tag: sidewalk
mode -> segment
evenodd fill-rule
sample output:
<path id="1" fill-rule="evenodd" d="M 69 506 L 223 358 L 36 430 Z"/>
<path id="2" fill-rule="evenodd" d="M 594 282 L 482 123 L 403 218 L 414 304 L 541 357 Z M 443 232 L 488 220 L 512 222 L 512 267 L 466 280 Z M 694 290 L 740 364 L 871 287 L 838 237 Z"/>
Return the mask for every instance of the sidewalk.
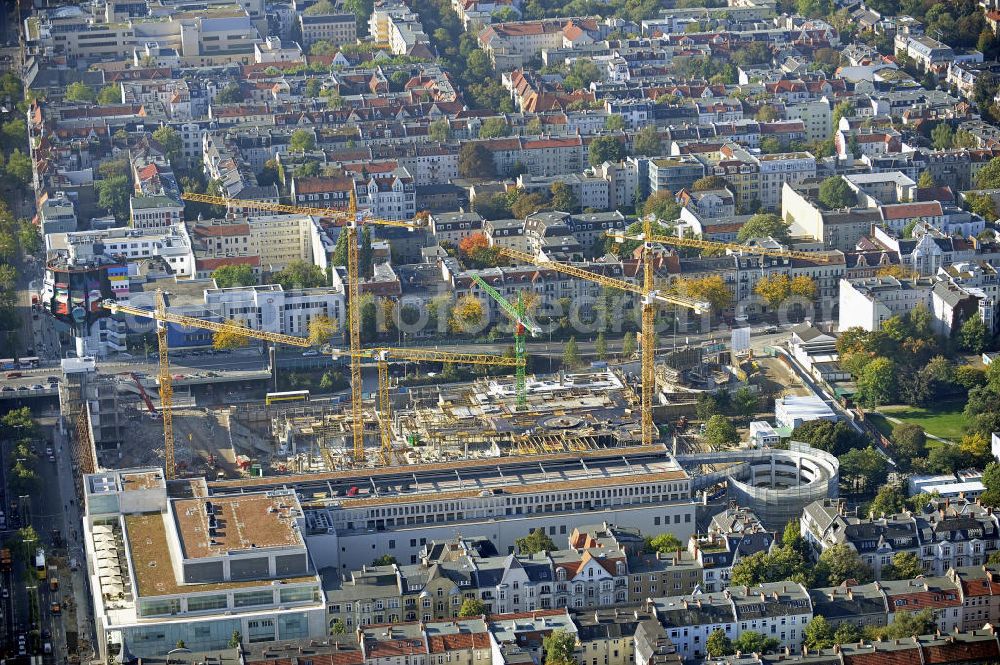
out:
<path id="1" fill-rule="evenodd" d="M 95 642 L 91 612 L 91 603 L 86 580 L 87 561 L 82 544 L 82 520 L 80 516 L 80 502 L 76 496 L 73 473 L 71 448 L 68 437 L 57 430 L 55 434 L 55 443 L 60 497 L 67 506 L 64 510 L 62 530 L 65 539 L 68 559 L 76 559 L 78 570 L 69 572 L 74 604 L 74 613 L 79 647 L 88 647 L 80 652 L 81 662 L 86 662 L 94 656 L 93 646 Z M 65 644 L 61 644 L 58 653 L 68 654 Z M 71 499 L 74 505 L 68 505 Z"/>

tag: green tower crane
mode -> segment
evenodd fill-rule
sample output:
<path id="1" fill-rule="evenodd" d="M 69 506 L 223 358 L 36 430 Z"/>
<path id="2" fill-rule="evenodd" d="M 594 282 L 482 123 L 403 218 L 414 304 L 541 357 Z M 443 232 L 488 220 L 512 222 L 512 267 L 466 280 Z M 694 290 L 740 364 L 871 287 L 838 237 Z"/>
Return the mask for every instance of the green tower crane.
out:
<path id="1" fill-rule="evenodd" d="M 516 305 L 512 303 L 478 275 L 473 274 L 472 278 L 501 308 L 515 323 L 515 335 L 516 381 L 515 385 L 516 399 L 516 408 L 520 410 L 526 407 L 526 346 L 525 331 L 530 332 L 533 336 L 541 330 L 527 318 L 523 295 L 519 291 Z"/>

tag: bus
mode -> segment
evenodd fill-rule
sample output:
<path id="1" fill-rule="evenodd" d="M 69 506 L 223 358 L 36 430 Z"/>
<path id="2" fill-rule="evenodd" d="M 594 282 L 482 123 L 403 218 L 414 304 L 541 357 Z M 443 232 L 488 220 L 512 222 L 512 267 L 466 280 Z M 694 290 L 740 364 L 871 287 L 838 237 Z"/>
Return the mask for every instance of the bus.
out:
<path id="1" fill-rule="evenodd" d="M 35 559 L 35 568 L 38 581 L 39 580 L 45 580 L 47 576 L 45 554 L 43 550 L 39 548 L 36 550 Z"/>
<path id="2" fill-rule="evenodd" d="M 37 368 L 40 363 L 40 358 L 32 356 L 33 357 L 23 357 L 18 360 L 20 369 L 28 369 Z"/>
<path id="3" fill-rule="evenodd" d="M 298 391 L 277 392 L 267 393 L 265 399 L 265 404 L 269 405 L 280 402 L 310 401 L 310 390 L 300 390 Z"/>
<path id="4" fill-rule="evenodd" d="M 18 362 L 12 358 L 6 359 L 0 359 L 0 370 L 4 370 L 2 371 L 17 369 L 18 367 Z"/>

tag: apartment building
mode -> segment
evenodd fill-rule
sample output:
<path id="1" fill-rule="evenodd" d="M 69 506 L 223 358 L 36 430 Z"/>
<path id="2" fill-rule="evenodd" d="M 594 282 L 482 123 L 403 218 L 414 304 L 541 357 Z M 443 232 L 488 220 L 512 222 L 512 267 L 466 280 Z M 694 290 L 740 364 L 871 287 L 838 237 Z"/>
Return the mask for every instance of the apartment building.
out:
<path id="1" fill-rule="evenodd" d="M 308 335 L 310 321 L 321 316 L 330 318 L 337 323 L 339 329 L 343 329 L 345 316 L 344 291 L 341 286 L 284 289 L 281 285 L 272 284 L 260 286 L 238 287 L 205 290 L 204 298 L 205 306 L 225 319 L 236 321 L 253 329 L 302 337 Z"/>
<path id="2" fill-rule="evenodd" d="M 846 511 L 838 500 L 828 499 L 812 503 L 802 512 L 801 532 L 817 553 L 841 543 L 849 544 L 874 571 L 876 579 L 880 579 L 883 567 L 889 564 L 896 553 L 905 551 L 918 555 L 927 575 L 944 575 L 950 569 L 984 564 L 990 552 L 997 549 L 1000 536 L 997 517 L 988 509 L 966 500 L 932 499 L 925 510 L 864 519 Z"/>
<path id="3" fill-rule="evenodd" d="M 814 156 L 807 152 L 789 152 L 791 153 L 763 154 L 757 158 L 759 166 L 759 182 L 758 198 L 762 207 L 767 210 L 776 210 L 780 208 L 782 191 L 785 182 L 794 185 L 816 177 L 816 161 Z"/>
<path id="4" fill-rule="evenodd" d="M 298 18 L 302 35 L 303 47 L 307 48 L 317 41 L 327 41 L 336 46 L 356 43 L 357 33 L 356 16 L 352 13 L 336 13 L 332 14 L 313 15 L 301 14 Z"/>
<path id="5" fill-rule="evenodd" d="M 45 236 L 46 253 L 63 254 L 70 252 L 96 254 L 130 263 L 155 258 L 161 259 L 172 274 L 179 278 L 191 278 L 194 274 L 194 256 L 190 239 L 183 224 L 175 224 L 169 227 L 144 229 L 116 228 L 94 231 L 82 231 L 49 234 Z"/>
<path id="6" fill-rule="evenodd" d="M 930 309 L 932 305 L 931 294 L 935 283 L 929 279 L 905 280 L 901 281 L 893 277 L 876 277 L 860 279 L 841 279 L 838 305 L 839 309 L 839 324 L 841 331 L 854 326 L 870 331 L 880 330 L 883 323 L 891 317 L 905 315 L 920 303 Z"/>
<path id="7" fill-rule="evenodd" d="M 731 587 L 724 592 L 706 593 L 690 596 L 674 596 L 652 600 L 656 617 L 684 660 L 703 658 L 707 655 L 706 644 L 708 638 L 715 630 L 721 630 L 731 639 L 737 638 L 741 632 L 754 631 L 778 640 L 781 648 L 799 651 L 802 645 L 804 628 L 813 617 L 813 607 L 808 591 L 800 585 L 789 582 L 763 584 L 757 587 Z"/>
<path id="8" fill-rule="evenodd" d="M 652 158 L 648 162 L 648 189 L 651 194 L 660 191 L 678 192 L 683 189 L 691 189 L 694 182 L 706 175 L 706 166 L 695 157 L 690 155 L 676 155 L 678 156 Z"/>

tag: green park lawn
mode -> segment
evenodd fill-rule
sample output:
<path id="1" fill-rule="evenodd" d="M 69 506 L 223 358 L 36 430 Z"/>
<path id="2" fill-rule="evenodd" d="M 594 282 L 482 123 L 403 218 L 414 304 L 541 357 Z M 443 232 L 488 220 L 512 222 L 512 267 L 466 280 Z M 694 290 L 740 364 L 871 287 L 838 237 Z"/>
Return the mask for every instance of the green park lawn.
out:
<path id="1" fill-rule="evenodd" d="M 898 419 L 903 422 L 919 425 L 929 434 L 956 442 L 960 440 L 964 434 L 964 426 L 965 420 L 963 414 L 965 403 L 964 399 L 954 399 L 940 402 L 925 408 L 902 405 L 883 406 L 879 408 L 879 413 Z M 883 418 L 875 417 L 874 422 L 881 432 L 887 435 L 891 433 L 892 424 Z"/>

